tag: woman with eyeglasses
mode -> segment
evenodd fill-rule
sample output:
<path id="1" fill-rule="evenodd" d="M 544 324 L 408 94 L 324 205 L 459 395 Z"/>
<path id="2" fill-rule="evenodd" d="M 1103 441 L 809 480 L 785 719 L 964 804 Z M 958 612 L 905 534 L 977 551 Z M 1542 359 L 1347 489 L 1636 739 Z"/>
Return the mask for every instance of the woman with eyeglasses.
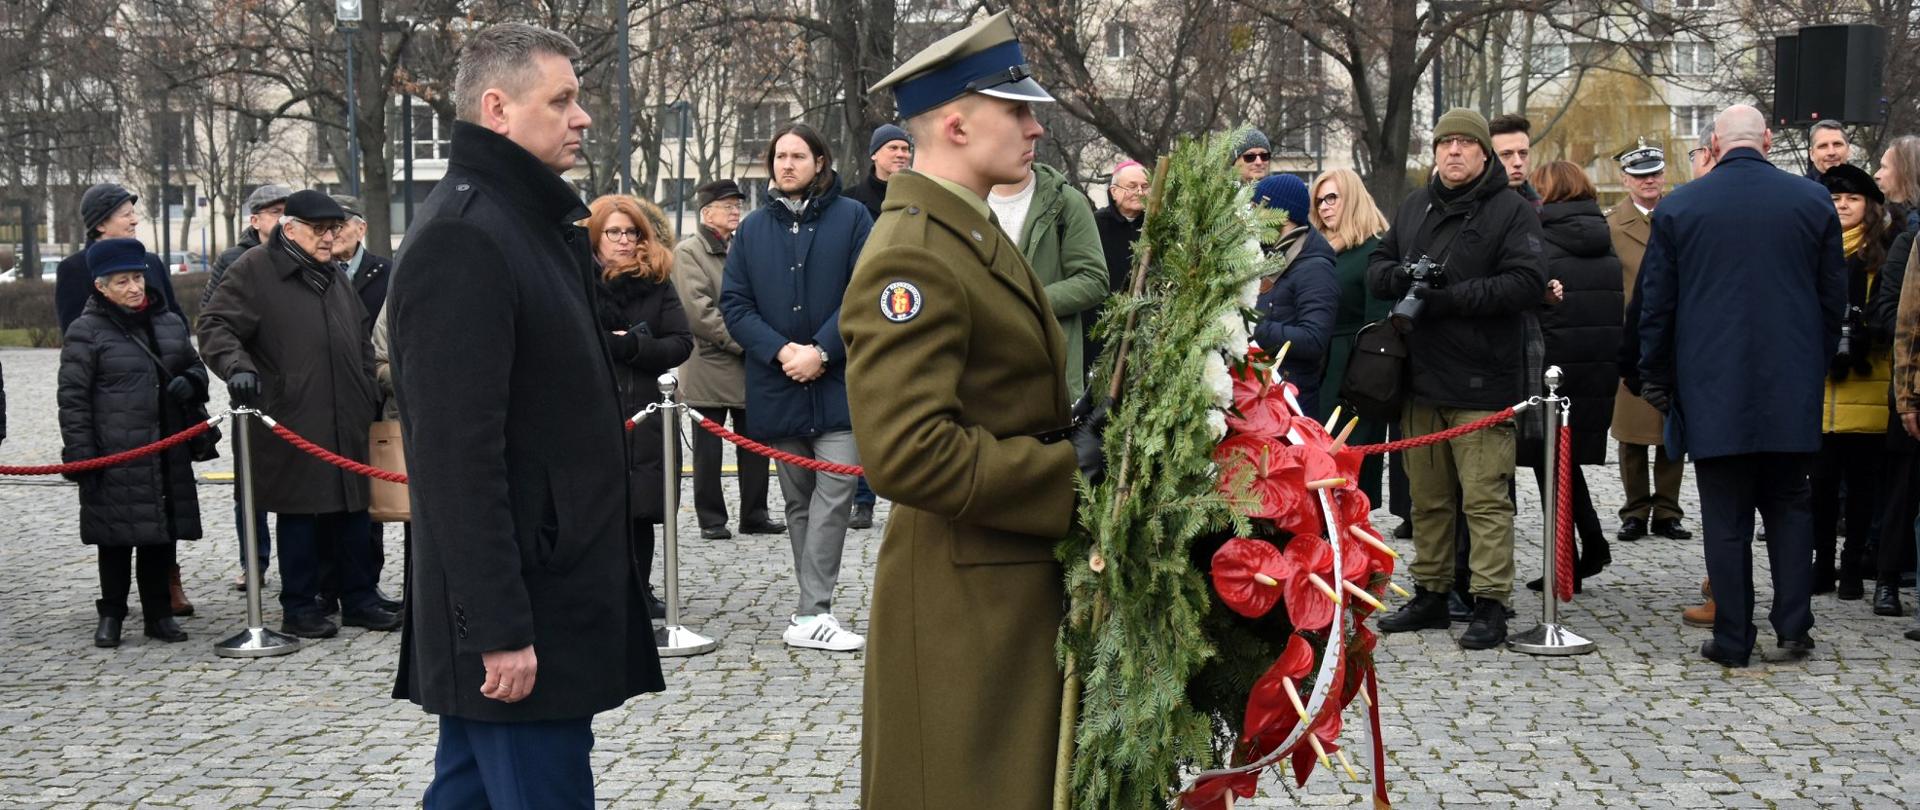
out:
<path id="1" fill-rule="evenodd" d="M 1367 262 L 1389 227 L 1387 220 L 1365 188 L 1360 176 L 1351 169 L 1341 168 L 1323 172 L 1312 184 L 1310 219 L 1312 226 L 1328 240 L 1336 254 L 1334 267 L 1340 293 L 1328 354 L 1328 364 L 1320 411 L 1315 417 L 1325 419 L 1339 402 L 1339 392 L 1358 332 L 1366 325 L 1386 318 L 1394 302 L 1373 297 L 1366 288 Z M 1383 455 L 1370 455 L 1361 464 L 1361 488 L 1372 503 L 1380 504 Z M 1363 418 L 1348 441 L 1352 444 L 1378 443 L 1386 438 L 1387 424 Z"/>
<path id="2" fill-rule="evenodd" d="M 629 416 L 660 400 L 656 378 L 685 362 L 692 354 L 693 337 L 679 297 L 670 280 L 674 255 L 662 236 L 666 221 L 658 206 L 631 196 L 606 195 L 592 201 L 587 226 L 601 284 L 598 299 L 599 318 L 614 363 L 623 409 Z M 629 511 L 649 610 L 653 618 L 665 617 L 665 606 L 655 595 L 650 583 L 655 524 L 666 519 L 663 493 L 667 473 L 662 455 L 662 415 L 656 412 L 630 430 Z"/>

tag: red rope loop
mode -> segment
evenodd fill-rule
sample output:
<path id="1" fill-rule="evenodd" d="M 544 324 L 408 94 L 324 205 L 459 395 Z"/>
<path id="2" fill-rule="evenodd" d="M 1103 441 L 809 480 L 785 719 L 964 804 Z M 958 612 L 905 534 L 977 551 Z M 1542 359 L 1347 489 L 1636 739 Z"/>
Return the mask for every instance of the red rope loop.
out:
<path id="1" fill-rule="evenodd" d="M 60 475 L 94 471 L 122 464 L 171 449 L 204 433 L 213 427 L 214 420 L 210 419 L 198 423 L 170 436 L 144 446 L 98 458 L 54 465 L 30 466 L 10 466 L 0 465 L 0 475 L 21 475 L 25 476 Z"/>
<path id="2" fill-rule="evenodd" d="M 1484 418 L 1452 428 L 1423 436 L 1413 437 L 1389 443 L 1350 446 L 1347 451 L 1363 455 L 1371 455 L 1398 452 L 1429 446 L 1492 427 L 1512 419 L 1515 414 L 1515 407 L 1508 407 Z"/>
<path id="3" fill-rule="evenodd" d="M 277 422 L 269 422 L 270 428 L 275 434 L 302 451 L 320 460 L 354 474 L 400 484 L 408 484 L 408 478 L 406 474 L 384 470 L 340 456 L 313 443 Z"/>
<path id="4" fill-rule="evenodd" d="M 1555 513 L 1555 545 L 1556 573 L 1555 592 L 1560 602 L 1569 602 L 1573 599 L 1575 580 L 1574 572 L 1575 560 L 1573 544 L 1571 436 L 1570 426 L 1562 425 L 1558 435 L 1557 479 Z"/>
<path id="5" fill-rule="evenodd" d="M 838 464 L 792 454 L 769 447 L 734 433 L 709 419 L 700 418 L 698 424 L 711 433 L 752 453 L 770 458 L 778 462 L 813 471 L 855 476 L 865 475 L 862 466 Z"/>

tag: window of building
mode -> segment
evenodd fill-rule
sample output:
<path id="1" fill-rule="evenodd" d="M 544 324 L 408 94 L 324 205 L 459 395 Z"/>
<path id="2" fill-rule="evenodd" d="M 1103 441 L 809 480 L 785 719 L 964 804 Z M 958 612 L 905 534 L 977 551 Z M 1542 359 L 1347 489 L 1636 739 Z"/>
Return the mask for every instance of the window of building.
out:
<path id="1" fill-rule="evenodd" d="M 1673 53 L 1671 61 L 1671 69 L 1674 76 L 1690 76 L 1705 75 L 1712 72 L 1714 65 L 1714 53 L 1711 43 L 1703 42 L 1675 42 L 1673 46 Z"/>
<path id="2" fill-rule="evenodd" d="M 671 211 L 676 205 L 683 203 L 691 208 L 695 185 L 692 178 L 661 178 L 660 183 L 660 190 L 657 199 L 657 204 L 664 210 Z"/>
<path id="3" fill-rule="evenodd" d="M 412 106 L 412 151 L 414 160 L 446 160 L 450 154 L 451 126 L 443 126 L 431 107 L 424 102 L 416 100 Z M 404 135 L 402 123 L 406 114 L 406 99 L 402 97 L 395 99 L 392 121 L 389 127 L 397 162 L 403 153 L 402 139 Z"/>
<path id="4" fill-rule="evenodd" d="M 659 107 L 657 114 L 661 140 L 666 141 L 675 141 L 684 140 L 690 136 L 693 125 L 691 109 L 684 118 L 676 105 L 669 104 Z"/>
<path id="5" fill-rule="evenodd" d="M 753 160 L 762 156 L 774 131 L 788 120 L 787 105 L 783 102 L 744 104 L 739 106 L 739 154 L 742 160 Z"/>
<path id="6" fill-rule="evenodd" d="M 1119 21 L 1109 21 L 1105 27 L 1105 54 L 1108 59 L 1120 60 L 1134 57 L 1139 52 L 1138 31 L 1132 24 Z"/>
<path id="7" fill-rule="evenodd" d="M 1570 50 L 1567 45 L 1556 43 L 1535 43 L 1531 49 L 1531 70 L 1535 75 L 1552 76 L 1565 72 L 1570 67 Z"/>
<path id="8" fill-rule="evenodd" d="M 1674 0 L 1674 8 L 1680 10 L 1693 10 L 1710 9 L 1716 7 L 1716 0 Z"/>
<path id="9" fill-rule="evenodd" d="M 1697 139 L 1701 133 L 1711 126 L 1715 108 L 1708 106 L 1677 106 L 1672 108 L 1672 130 L 1674 137 L 1682 139 Z"/>
<path id="10" fill-rule="evenodd" d="M 177 167 L 186 166 L 194 152 L 194 132 L 189 114 L 182 112 L 155 112 L 152 116 L 152 123 L 155 140 L 153 146 L 156 151 L 156 157 L 160 156 L 160 150 L 164 149 L 164 157 Z"/>

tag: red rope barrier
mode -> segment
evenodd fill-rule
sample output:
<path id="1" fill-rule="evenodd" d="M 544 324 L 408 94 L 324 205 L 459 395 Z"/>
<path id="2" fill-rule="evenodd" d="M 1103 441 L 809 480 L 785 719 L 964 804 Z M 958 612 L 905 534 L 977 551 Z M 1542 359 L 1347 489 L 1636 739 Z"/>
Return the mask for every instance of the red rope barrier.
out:
<path id="1" fill-rule="evenodd" d="M 833 463 L 787 453 L 761 444 L 732 432 L 709 419 L 701 418 L 696 422 L 703 428 L 717 436 L 741 448 L 776 461 L 814 471 L 856 476 L 864 475 L 863 467 Z"/>
<path id="2" fill-rule="evenodd" d="M 343 457 L 317 445 L 278 423 L 267 418 L 268 425 L 274 433 L 297 448 L 320 460 L 354 474 L 400 484 L 408 484 L 408 478 L 406 474 L 384 470 Z"/>
<path id="3" fill-rule="evenodd" d="M 166 451 L 200 435 L 213 427 L 215 421 L 210 419 L 198 423 L 173 435 L 141 447 L 93 459 L 53 465 L 31 466 L 10 466 L 0 465 L 0 475 L 23 475 L 27 476 L 56 475 L 95 471 Z"/>
<path id="4" fill-rule="evenodd" d="M 1557 479 L 1555 513 L 1555 538 L 1556 580 L 1554 584 L 1556 595 L 1561 602 L 1569 602 L 1573 599 L 1575 580 L 1574 563 L 1571 470 L 1571 428 L 1562 424 L 1558 435 Z"/>
<path id="5" fill-rule="evenodd" d="M 1515 407 L 1509 407 L 1481 419 L 1436 433 L 1379 444 L 1350 446 L 1347 451 L 1365 455 L 1371 455 L 1404 451 L 1428 446 L 1489 428 L 1512 419 L 1516 412 Z"/>

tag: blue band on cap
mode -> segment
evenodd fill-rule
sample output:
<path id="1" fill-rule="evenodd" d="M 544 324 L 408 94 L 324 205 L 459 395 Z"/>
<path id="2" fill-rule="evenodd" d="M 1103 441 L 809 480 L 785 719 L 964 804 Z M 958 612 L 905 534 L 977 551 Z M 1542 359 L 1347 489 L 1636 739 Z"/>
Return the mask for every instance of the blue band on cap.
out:
<path id="1" fill-rule="evenodd" d="M 964 94 L 971 82 L 1026 63 L 1018 40 L 1010 40 L 897 84 L 894 89 L 899 118 L 910 118 Z"/>

